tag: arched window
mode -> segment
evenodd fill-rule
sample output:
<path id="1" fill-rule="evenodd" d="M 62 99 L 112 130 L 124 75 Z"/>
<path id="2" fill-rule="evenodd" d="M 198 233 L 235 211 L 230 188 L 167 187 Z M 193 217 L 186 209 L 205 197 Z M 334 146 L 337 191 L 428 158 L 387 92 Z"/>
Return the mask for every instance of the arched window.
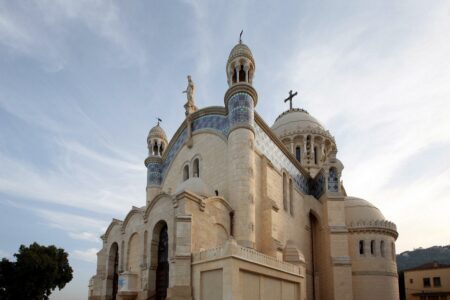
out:
<path id="1" fill-rule="evenodd" d="M 314 164 L 318 164 L 318 152 L 317 147 L 314 147 Z"/>
<path id="2" fill-rule="evenodd" d="M 375 255 L 375 240 L 371 240 L 370 247 L 371 255 Z"/>
<path id="3" fill-rule="evenodd" d="M 290 213 L 293 217 L 294 214 L 293 199 L 293 190 L 292 179 L 289 179 L 289 207 Z"/>
<path id="4" fill-rule="evenodd" d="M 359 253 L 360 255 L 364 255 L 364 250 L 365 246 L 364 244 L 364 240 L 360 240 L 359 243 Z"/>
<path id="5" fill-rule="evenodd" d="M 194 160 L 193 165 L 193 177 L 199 177 L 199 160 L 198 158 Z"/>
<path id="6" fill-rule="evenodd" d="M 185 166 L 183 169 L 183 181 L 185 181 L 189 179 L 189 167 L 190 166 L 186 165 Z"/>
<path id="7" fill-rule="evenodd" d="M 285 173 L 283 173 L 283 207 L 286 212 L 288 208 L 287 199 L 287 178 Z"/>
<path id="8" fill-rule="evenodd" d="M 153 155 L 158 155 L 158 146 L 156 141 L 154 142 L 153 151 Z"/>
<path id="9" fill-rule="evenodd" d="M 382 257 L 385 257 L 385 243 L 383 239 L 380 243 L 380 252 Z"/>
<path id="10" fill-rule="evenodd" d="M 245 72 L 243 68 L 243 66 L 240 67 L 239 76 L 239 82 L 245 82 Z"/>
<path id="11" fill-rule="evenodd" d="M 333 192 L 337 192 L 339 191 L 339 187 L 337 171 L 336 168 L 333 167 L 329 169 L 328 182 L 328 191 Z"/>
<path id="12" fill-rule="evenodd" d="M 237 74 L 235 68 L 233 71 L 232 82 L 235 83 L 237 82 Z"/>
<path id="13" fill-rule="evenodd" d="M 297 161 L 301 162 L 301 150 L 300 146 L 297 146 L 296 149 L 296 157 Z"/>

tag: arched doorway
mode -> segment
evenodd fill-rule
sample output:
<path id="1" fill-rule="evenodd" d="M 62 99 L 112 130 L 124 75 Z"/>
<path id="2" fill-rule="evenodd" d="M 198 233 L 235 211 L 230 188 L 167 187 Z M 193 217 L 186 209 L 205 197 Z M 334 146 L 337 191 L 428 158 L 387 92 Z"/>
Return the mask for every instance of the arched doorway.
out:
<path id="1" fill-rule="evenodd" d="M 108 265 L 107 288 L 107 299 L 117 300 L 116 299 L 116 298 L 118 290 L 118 280 L 119 276 L 118 267 L 119 260 L 118 249 L 118 244 L 114 242 L 111 246 L 109 253 L 108 260 Z"/>
<path id="2" fill-rule="evenodd" d="M 160 231 L 159 235 L 158 248 L 158 256 L 157 260 L 158 264 L 156 270 L 156 276 L 155 289 L 156 287 L 155 296 L 155 300 L 162 300 L 166 299 L 167 294 L 167 290 L 169 282 L 169 274 L 168 251 L 168 235 L 167 226 L 168 225 L 164 224 Z"/>

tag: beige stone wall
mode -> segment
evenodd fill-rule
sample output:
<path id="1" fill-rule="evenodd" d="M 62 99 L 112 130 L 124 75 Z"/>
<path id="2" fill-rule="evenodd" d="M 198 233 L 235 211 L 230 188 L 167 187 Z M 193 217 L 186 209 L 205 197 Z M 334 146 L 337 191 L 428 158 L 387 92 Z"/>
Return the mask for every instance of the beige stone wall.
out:
<path id="1" fill-rule="evenodd" d="M 192 215 L 192 240 L 191 252 L 197 252 L 216 247 L 222 246 L 229 237 L 230 222 L 230 218 L 229 216 L 230 210 L 227 205 L 224 204 L 223 199 L 215 198 L 205 199 L 206 204 L 204 210 L 199 209 L 198 205 L 193 205 L 188 210 L 190 215 Z"/>
<path id="2" fill-rule="evenodd" d="M 214 260 L 193 264 L 193 295 L 196 300 L 224 299 L 243 300 L 271 300 L 275 299 L 290 300 L 306 300 L 306 294 L 302 288 L 305 283 L 304 277 L 297 276 L 252 263 L 236 258 L 229 257 L 222 259 Z"/>
<path id="3" fill-rule="evenodd" d="M 416 300 L 420 299 L 420 296 L 415 296 L 412 294 L 423 292 L 427 293 L 438 292 L 450 292 L 450 267 L 446 268 L 442 268 L 423 270 L 419 270 L 405 271 L 404 276 L 405 290 L 406 300 Z M 436 276 L 440 278 L 441 286 L 434 285 L 433 280 Z M 430 278 L 430 287 L 425 287 L 423 282 L 424 278 Z"/>
<path id="4" fill-rule="evenodd" d="M 354 299 L 374 300 L 377 299 L 399 299 L 398 282 L 397 269 L 395 259 L 393 260 L 391 244 L 395 241 L 392 236 L 378 233 L 364 232 L 349 234 L 349 248 L 352 261 L 353 287 Z M 364 254 L 359 254 L 359 241 L 364 239 Z M 381 241 L 385 241 L 385 250 L 383 255 L 380 247 Z M 375 241 L 374 254 L 371 253 L 371 241 Z"/>
<path id="5" fill-rule="evenodd" d="M 392 276 L 372 275 L 353 275 L 353 285 L 354 289 L 353 294 L 354 299 L 374 300 L 387 299 L 399 299 L 398 283 L 397 278 Z"/>
<path id="6" fill-rule="evenodd" d="M 183 168 L 185 164 L 189 164 L 190 178 L 193 174 L 193 170 L 192 166 L 194 158 L 199 157 L 200 161 L 200 178 L 214 190 L 218 191 L 220 196 L 228 199 L 228 189 L 227 180 L 228 176 L 227 143 L 222 136 L 209 132 L 199 132 L 193 135 L 193 145 L 191 149 L 185 145 L 181 148 L 174 158 L 162 186 L 162 191 L 170 194 L 174 194 L 178 185 L 183 181 Z"/>

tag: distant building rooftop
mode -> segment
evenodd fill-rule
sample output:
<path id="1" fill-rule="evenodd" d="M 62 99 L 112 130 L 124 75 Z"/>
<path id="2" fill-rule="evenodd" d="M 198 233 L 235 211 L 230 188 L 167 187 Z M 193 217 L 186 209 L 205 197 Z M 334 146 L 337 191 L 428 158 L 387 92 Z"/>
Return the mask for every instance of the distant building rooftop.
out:
<path id="1" fill-rule="evenodd" d="M 433 269 L 450 268 L 450 264 L 442 264 L 435 261 L 433 262 L 431 262 L 423 264 L 419 266 L 404 270 L 405 272 L 407 271 L 424 270 Z"/>

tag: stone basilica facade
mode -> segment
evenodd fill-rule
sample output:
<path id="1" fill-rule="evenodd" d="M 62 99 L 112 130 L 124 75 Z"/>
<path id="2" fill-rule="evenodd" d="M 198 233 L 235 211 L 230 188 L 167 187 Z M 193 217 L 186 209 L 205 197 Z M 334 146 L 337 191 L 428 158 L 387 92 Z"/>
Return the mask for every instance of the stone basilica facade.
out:
<path id="1" fill-rule="evenodd" d="M 231 51 L 225 68 L 229 87 L 224 96 L 224 105 L 197 109 L 194 100 L 194 84 L 189 76 L 187 90 L 186 117 L 170 141 L 159 124 L 151 129 L 147 139 L 149 155 L 144 161 L 148 171 L 146 206 L 133 207 L 123 220 L 113 219 L 102 238 L 104 247 L 98 252 L 97 271 L 89 283 L 89 299 L 185 299 L 208 300 L 230 299 L 245 300 L 261 299 L 304 300 L 395 300 L 399 298 L 395 254 L 395 241 L 398 235 L 395 224 L 386 220 L 380 210 L 367 201 L 347 195 L 341 180 L 343 165 L 337 157 L 337 146 L 334 137 L 316 119 L 303 109 L 292 108 L 280 114 L 273 125 L 269 126 L 255 111 L 259 96 L 252 85 L 256 64 L 250 49 L 240 41 Z"/>

